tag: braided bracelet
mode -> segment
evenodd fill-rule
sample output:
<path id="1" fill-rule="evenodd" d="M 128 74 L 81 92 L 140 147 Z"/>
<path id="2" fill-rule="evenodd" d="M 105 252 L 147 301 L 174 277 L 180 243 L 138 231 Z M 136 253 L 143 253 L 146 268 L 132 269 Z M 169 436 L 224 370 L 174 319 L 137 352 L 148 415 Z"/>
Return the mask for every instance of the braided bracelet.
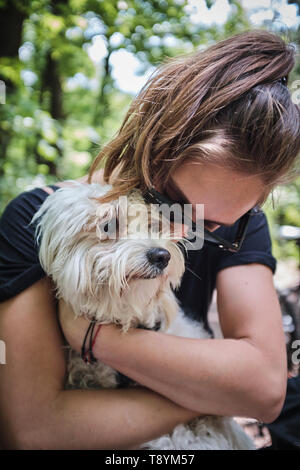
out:
<path id="1" fill-rule="evenodd" d="M 93 348 L 98 334 L 100 330 L 102 325 L 100 324 L 99 324 L 95 334 L 94 339 L 93 336 L 94 330 L 96 323 L 93 319 L 89 325 L 85 335 L 81 350 L 81 356 L 82 360 L 86 363 L 92 364 L 98 362 L 93 353 Z M 86 350 L 86 345 L 88 338 L 89 336 L 89 339 L 88 344 L 89 342 L 88 350 Z"/>

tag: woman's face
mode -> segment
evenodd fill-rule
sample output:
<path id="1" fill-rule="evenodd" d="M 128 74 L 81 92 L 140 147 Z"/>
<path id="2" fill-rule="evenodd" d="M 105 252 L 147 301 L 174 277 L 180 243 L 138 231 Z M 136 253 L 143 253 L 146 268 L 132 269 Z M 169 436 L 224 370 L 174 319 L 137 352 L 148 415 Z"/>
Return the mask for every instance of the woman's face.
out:
<path id="1" fill-rule="evenodd" d="M 230 169 L 207 163 L 201 164 L 195 161 L 190 161 L 183 164 L 173 172 L 170 183 L 165 191 L 169 197 L 175 201 L 189 203 L 193 205 L 193 218 L 196 219 L 196 204 L 204 204 L 204 212 L 205 228 L 211 231 L 215 230 L 221 225 L 229 226 L 234 224 L 239 218 L 256 205 L 265 200 L 267 194 L 266 187 L 260 177 L 245 175 Z"/>

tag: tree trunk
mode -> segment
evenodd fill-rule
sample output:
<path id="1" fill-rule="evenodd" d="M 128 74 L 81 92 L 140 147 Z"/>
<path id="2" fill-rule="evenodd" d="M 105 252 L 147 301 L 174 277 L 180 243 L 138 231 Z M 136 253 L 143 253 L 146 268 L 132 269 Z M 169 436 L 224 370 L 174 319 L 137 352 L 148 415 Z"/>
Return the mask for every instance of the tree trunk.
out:
<path id="1" fill-rule="evenodd" d="M 59 75 L 58 69 L 58 65 L 57 61 L 53 60 L 50 49 L 47 54 L 46 61 L 46 65 L 43 73 L 42 82 L 42 90 L 44 91 L 48 90 L 50 93 L 50 104 L 49 111 L 52 117 L 58 120 L 63 118 L 63 114 L 62 99 L 63 94 L 61 82 Z"/>
<path id="2" fill-rule="evenodd" d="M 109 103 L 108 94 L 113 85 L 113 81 L 111 75 L 111 68 L 109 64 L 110 57 L 112 52 L 113 51 L 109 50 L 107 56 L 105 57 L 104 68 L 104 72 L 101 83 L 98 95 L 96 102 L 93 123 L 94 126 L 98 126 L 100 122 L 106 118 L 109 114 Z"/>
<path id="3" fill-rule="evenodd" d="M 15 2 L 9 1 L 5 7 L 0 8 L 0 57 L 17 57 L 19 48 L 21 44 L 23 23 L 26 17 L 25 13 L 20 11 L 16 8 Z"/>
<path id="4" fill-rule="evenodd" d="M 22 33 L 23 23 L 26 18 L 26 14 L 18 10 L 14 2 L 9 1 L 4 7 L 0 7 L 0 57 L 4 57 L 17 58 L 22 39 Z M 7 129 L 3 130 L 1 123 L 6 119 L 5 104 L 0 103 L 0 177 L 4 175 L 3 165 L 5 161 L 7 151 L 11 138 L 11 134 Z M 5 88 L 6 100 L 9 101 L 9 96 L 15 92 L 15 84 L 1 74 L 1 69 L 0 71 L 0 78 L 5 84 Z"/>

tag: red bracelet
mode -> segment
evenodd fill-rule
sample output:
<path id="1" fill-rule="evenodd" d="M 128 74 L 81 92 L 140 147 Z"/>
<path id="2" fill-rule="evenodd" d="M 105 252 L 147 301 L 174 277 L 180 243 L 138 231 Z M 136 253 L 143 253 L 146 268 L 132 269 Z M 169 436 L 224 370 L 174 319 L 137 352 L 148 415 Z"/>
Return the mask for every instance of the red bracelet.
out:
<path id="1" fill-rule="evenodd" d="M 94 338 L 92 342 L 92 348 L 93 348 L 98 334 L 102 326 L 102 324 L 99 324 L 96 331 Z"/>

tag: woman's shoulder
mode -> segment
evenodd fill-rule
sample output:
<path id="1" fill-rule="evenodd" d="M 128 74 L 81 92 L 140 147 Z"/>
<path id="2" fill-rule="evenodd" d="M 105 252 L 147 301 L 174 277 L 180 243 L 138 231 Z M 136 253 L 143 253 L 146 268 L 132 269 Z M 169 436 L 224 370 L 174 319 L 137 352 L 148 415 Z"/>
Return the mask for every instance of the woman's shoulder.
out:
<path id="1" fill-rule="evenodd" d="M 72 185 L 71 179 L 66 181 L 60 181 L 54 184 L 41 187 L 35 187 L 29 190 L 22 192 L 8 203 L 0 219 L 0 223 L 14 215 L 20 221 L 26 218 L 26 216 L 33 216 L 35 212 L 48 195 L 60 188 Z M 103 184 L 103 170 L 101 169 L 93 173 L 92 182 L 98 182 L 99 184 Z M 88 175 L 84 175 L 84 176 L 75 180 L 86 185 L 88 180 Z"/>
<path id="2" fill-rule="evenodd" d="M 93 173 L 91 181 L 93 183 L 97 183 L 101 185 L 104 185 L 103 173 L 103 169 L 99 169 Z M 64 181 L 61 181 L 55 184 L 56 189 L 57 189 L 71 185 L 72 185 L 72 180 L 68 180 Z M 75 180 L 76 181 L 83 184 L 88 184 L 88 175 L 85 175 Z M 51 186 L 45 186 L 41 188 L 44 191 L 50 195 L 53 191 L 53 186 L 49 185 Z"/>
<path id="3" fill-rule="evenodd" d="M 44 272 L 39 261 L 38 251 L 38 247 L 35 236 L 35 225 L 31 223 L 33 217 L 50 193 L 58 189 L 73 184 L 69 181 L 61 181 L 52 185 L 33 188 L 23 192 L 9 202 L 5 208 L 0 220 L 0 302 L 7 300 L 21 292 L 45 276 Z M 101 184 L 102 170 L 100 170 L 93 175 L 92 182 L 97 182 Z M 86 175 L 76 180 L 84 184 L 87 183 L 88 176 Z"/>
<path id="4" fill-rule="evenodd" d="M 27 224 L 29 224 L 33 216 L 48 195 L 50 193 L 44 189 L 36 186 L 35 188 L 21 192 L 21 193 L 10 201 L 6 206 L 0 218 L 0 250 L 2 247 L 1 242 L 3 242 L 3 235 L 7 238 L 15 233 L 17 233 L 23 229 L 26 229 Z M 50 191 L 55 190 L 50 187 L 49 188 Z"/>
<path id="5" fill-rule="evenodd" d="M 4 301 L 16 295 L 37 281 L 45 276 L 38 258 L 38 249 L 35 242 L 35 233 L 34 228 L 30 223 L 33 216 L 48 195 L 42 188 L 34 188 L 20 194 L 8 203 L 0 219 L 0 302 Z"/>

